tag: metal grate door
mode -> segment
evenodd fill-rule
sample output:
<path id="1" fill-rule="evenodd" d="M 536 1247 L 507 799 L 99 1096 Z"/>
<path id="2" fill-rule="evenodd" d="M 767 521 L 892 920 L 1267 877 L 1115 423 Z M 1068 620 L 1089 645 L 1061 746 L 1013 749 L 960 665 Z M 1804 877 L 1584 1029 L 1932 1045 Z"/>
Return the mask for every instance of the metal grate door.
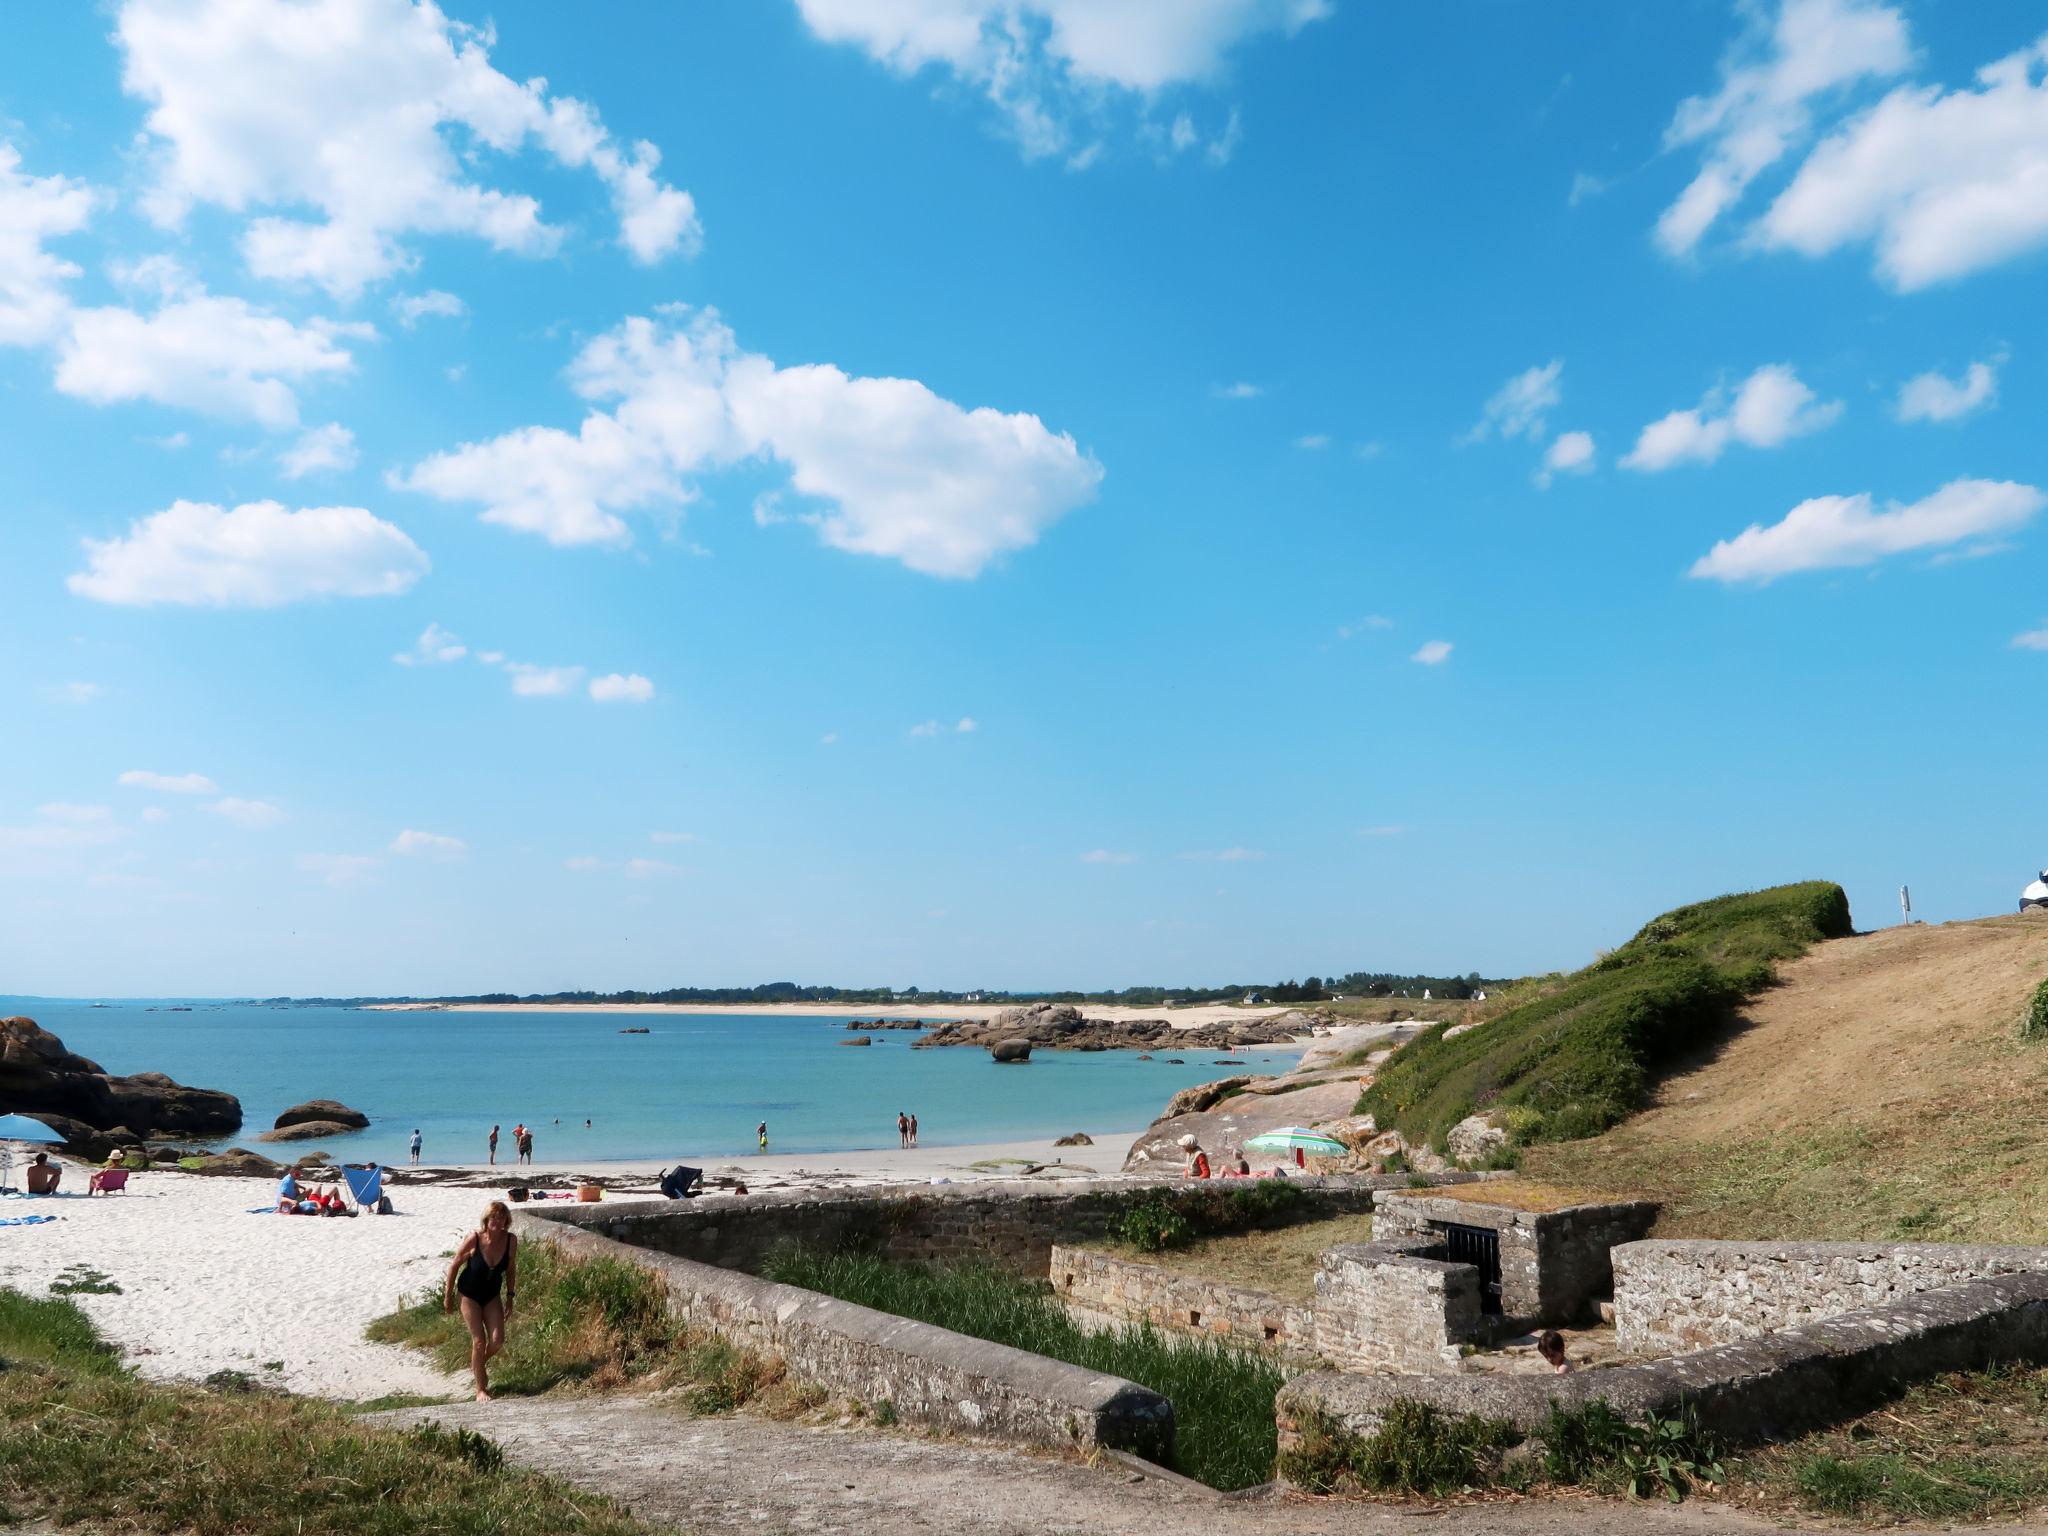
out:
<path id="1" fill-rule="evenodd" d="M 1452 1224 L 1444 1226 L 1446 1257 L 1449 1262 L 1467 1264 L 1479 1269 L 1482 1311 L 1489 1314 L 1502 1313 L 1502 1290 L 1498 1232 L 1494 1229 Z"/>

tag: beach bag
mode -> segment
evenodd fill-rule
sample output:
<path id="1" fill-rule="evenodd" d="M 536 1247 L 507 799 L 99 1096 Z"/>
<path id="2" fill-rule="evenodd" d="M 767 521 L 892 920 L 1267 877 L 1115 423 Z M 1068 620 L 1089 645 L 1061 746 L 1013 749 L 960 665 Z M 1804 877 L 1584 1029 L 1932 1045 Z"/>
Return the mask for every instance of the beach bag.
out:
<path id="1" fill-rule="evenodd" d="M 527 1187 L 521 1186 L 515 1186 L 507 1190 L 508 1199 L 514 1203 L 525 1203 L 529 1197 L 529 1191 Z"/>
<path id="2" fill-rule="evenodd" d="M 594 1183 L 584 1183 L 579 1185 L 576 1191 L 576 1198 L 579 1202 L 588 1203 L 593 1203 L 601 1200 L 603 1193 L 602 1187 Z"/>
<path id="3" fill-rule="evenodd" d="M 375 1207 L 375 1214 L 393 1214 L 393 1207 L 389 1196 L 380 1196 Z"/>

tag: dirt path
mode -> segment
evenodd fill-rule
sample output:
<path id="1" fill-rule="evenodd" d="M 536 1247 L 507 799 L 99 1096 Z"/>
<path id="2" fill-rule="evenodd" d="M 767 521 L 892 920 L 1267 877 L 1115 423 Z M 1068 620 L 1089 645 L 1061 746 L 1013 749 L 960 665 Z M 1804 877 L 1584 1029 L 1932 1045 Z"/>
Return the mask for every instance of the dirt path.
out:
<path id="1" fill-rule="evenodd" d="M 697 1418 L 658 1400 L 617 1398 L 452 1405 L 377 1416 L 401 1423 L 429 1417 L 486 1433 L 521 1464 L 614 1497 L 648 1523 L 693 1531 L 746 1531 L 775 1536 L 1189 1536 L 1387 1536 L 1435 1531 L 1465 1536 L 1698 1536 L 1771 1531 L 1782 1527 L 1699 1501 L 1678 1507 L 1577 1499 L 1458 1506 L 1400 1505 L 1284 1498 L 1233 1500 L 1109 1464 L 1092 1467 L 984 1446 L 875 1431 L 808 1427 L 747 1417 Z"/>

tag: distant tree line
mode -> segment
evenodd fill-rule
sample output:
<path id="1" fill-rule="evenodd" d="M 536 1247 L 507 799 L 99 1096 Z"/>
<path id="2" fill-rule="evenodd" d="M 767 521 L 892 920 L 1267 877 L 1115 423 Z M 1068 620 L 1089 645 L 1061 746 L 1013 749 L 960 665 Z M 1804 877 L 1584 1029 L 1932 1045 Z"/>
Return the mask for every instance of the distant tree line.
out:
<path id="1" fill-rule="evenodd" d="M 1139 986 L 1118 990 L 1024 992 L 873 987 L 859 988 L 779 982 L 732 988 L 679 987 L 662 990 L 570 991 L 524 994 L 506 992 L 428 997 L 270 998 L 261 1002 L 348 1005 L 394 1002 L 430 1002 L 452 1004 L 586 1003 L 591 1004 L 669 1003 L 728 1005 L 787 1003 L 829 1003 L 858 1007 L 977 1002 L 1012 1004 L 1047 1001 L 1145 1007 L 1237 1001 L 1252 996 L 1273 1003 L 1318 1002 L 1338 996 L 1419 996 L 1426 989 L 1436 998 L 1460 999 L 1496 984 L 1473 972 L 1463 977 L 1354 972 L 1342 977 L 1309 976 L 1300 981 L 1179 987 Z"/>

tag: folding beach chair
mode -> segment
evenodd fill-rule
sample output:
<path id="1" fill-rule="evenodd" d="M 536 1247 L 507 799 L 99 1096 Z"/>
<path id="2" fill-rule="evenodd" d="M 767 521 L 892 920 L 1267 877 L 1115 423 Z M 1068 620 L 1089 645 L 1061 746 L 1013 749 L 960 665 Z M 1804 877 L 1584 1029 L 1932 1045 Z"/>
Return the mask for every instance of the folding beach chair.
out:
<path id="1" fill-rule="evenodd" d="M 125 1192 L 130 1170 L 123 1168 L 109 1168 L 93 1172 L 88 1182 L 88 1195 L 99 1193 Z"/>
<path id="2" fill-rule="evenodd" d="M 659 1186 L 662 1194 L 672 1199 L 691 1198 L 697 1194 L 702 1178 L 702 1169 L 680 1165 L 661 1174 Z"/>
<path id="3" fill-rule="evenodd" d="M 375 1213 L 381 1208 L 384 1168 L 374 1165 L 363 1167 L 344 1165 L 341 1171 L 349 1197 L 359 1213 Z"/>

